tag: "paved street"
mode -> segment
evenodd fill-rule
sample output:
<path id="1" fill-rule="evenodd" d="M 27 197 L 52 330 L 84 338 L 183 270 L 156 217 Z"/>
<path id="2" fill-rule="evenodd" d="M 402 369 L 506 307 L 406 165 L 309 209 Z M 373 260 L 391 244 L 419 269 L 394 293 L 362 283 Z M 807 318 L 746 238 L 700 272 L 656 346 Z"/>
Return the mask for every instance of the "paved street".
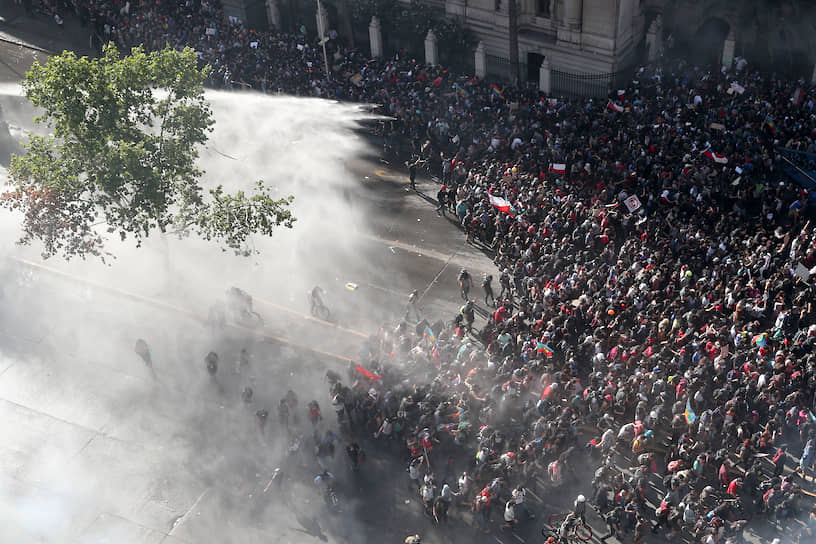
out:
<path id="1" fill-rule="evenodd" d="M 13 247 L 13 218 L 3 217 L 2 312 L 0 319 L 0 412 L 4 441 L 0 451 L 0 519 L 9 542 L 109 542 L 113 543 L 206 542 L 399 542 L 409 530 L 426 531 L 428 523 L 392 455 L 371 450 L 367 469 L 353 479 L 341 453 L 335 458 L 343 514 L 329 515 L 311 481 L 317 471 L 310 450 L 302 455 L 304 466 L 291 469 L 291 488 L 284 497 L 262 493 L 274 467 L 282 463 L 284 441 L 274 416 L 278 399 L 291 387 L 304 402 L 314 397 L 330 413 L 323 375 L 328 367 L 343 372 L 368 334 L 400 317 L 413 288 L 423 293 L 422 312 L 431 320 L 449 317 L 459 305 L 455 276 L 464 265 L 477 275 L 492 268 L 488 256 L 465 243 L 462 234 L 448 219 L 439 218 L 423 196 L 406 191 L 405 171 L 380 162 L 370 151 L 345 155 L 345 179 L 309 196 L 293 191 L 306 206 L 311 197 L 328 207 L 320 214 L 301 207 L 297 228 L 249 258 L 223 256 L 217 248 L 169 238 L 155 241 L 142 250 L 116 245 L 118 257 L 105 264 L 40 260 L 36 251 Z M 204 322 L 210 305 L 235 283 L 253 294 L 263 328 L 231 327 L 214 332 Z M 3 81 L 13 82 L 41 52 L 2 42 Z M 203 154 L 208 170 L 218 177 L 220 163 L 235 168 L 224 156 L 252 152 L 215 133 L 211 152 Z M 332 315 L 326 323 L 309 316 L 305 292 L 317 282 L 327 290 Z M 21 134 L 30 111 L 19 108 L 21 101 L 7 85 L 0 101 L 14 134 Z M 137 337 L 150 342 L 156 378 L 132 350 Z M 213 383 L 204 370 L 203 356 L 212 349 L 221 355 L 221 370 Z M 251 371 L 237 376 L 232 367 L 242 347 L 252 354 Z M 272 416 L 262 435 L 252 413 L 265 407 Z M 438 542 L 448 541 L 463 528 L 461 520 L 439 534 Z M 250 407 L 240 401 L 240 390 L 250 384 L 256 393 Z M 284 136 L 310 147 L 309 136 Z M 431 194 L 433 186 L 424 180 L 419 187 Z"/>
<path id="2" fill-rule="evenodd" d="M 304 419 L 306 402 L 318 399 L 326 417 L 320 429 L 336 429 L 324 378 L 327 368 L 344 374 L 368 335 L 402 318 L 410 291 L 422 293 L 421 310 L 427 320 L 449 319 L 461 304 L 455 278 L 462 266 L 472 271 L 476 285 L 483 273 L 495 273 L 489 255 L 467 243 L 455 223 L 434 213 L 435 183 L 420 178 L 418 192 L 408 191 L 406 168 L 381 161 L 377 147 L 356 132 L 362 112 L 346 104 L 212 92 L 218 127 L 202 156 L 208 183 L 243 189 L 260 177 L 295 196 L 296 229 L 277 233 L 273 240 L 254 240 L 248 256 L 237 256 L 202 241 L 157 236 L 139 250 L 130 243 L 110 243 L 116 258 L 87 262 L 41 261 L 36 248 L 14 247 L 17 218 L 5 212 L 0 218 L 0 434 L 0 524 L 3 542 L 90 543 L 400 543 L 408 533 L 421 532 L 430 544 L 540 542 L 539 530 L 551 513 L 565 512 L 577 492 L 588 493 L 589 468 L 576 461 L 583 487 L 549 488 L 541 479 L 531 488 L 531 504 L 540 517 L 511 532 L 499 530 L 501 511 L 494 511 L 491 534 L 478 533 L 466 508 L 454 508 L 449 525 L 434 528 L 411 487 L 396 444 L 375 443 L 369 433 L 355 435 L 369 454 L 361 473 L 351 473 L 341 448 L 332 462 L 342 511 L 330 514 L 311 480 L 319 470 L 312 454 L 311 429 Z M 44 50 L 84 47 L 85 32 L 69 18 L 64 34 L 56 34 L 50 20 L 23 15 L 6 0 L 0 30 L 0 103 L 13 135 L 22 135 L 32 114 L 13 86 L 34 60 L 44 60 Z M 232 324 L 215 330 L 205 322 L 210 309 L 233 284 L 250 292 L 263 326 Z M 291 388 L 300 398 L 301 452 L 286 456 L 287 440 L 276 418 L 277 401 Z M 314 284 L 326 288 L 331 316 L 325 321 L 310 315 L 306 293 Z M 467 467 L 468 458 L 446 469 L 443 455 L 431 457 L 441 481 Z M 154 362 L 152 372 L 133 351 L 138 337 L 148 341 Z M 213 381 L 205 371 L 204 358 L 210 350 L 219 353 L 219 372 Z M 274 468 L 281 466 L 287 476 L 282 488 L 267 487 Z M 603 523 L 590 511 L 595 543 L 606 533 Z M 248 370 L 235 371 L 241 348 L 252 355 Z M 254 414 L 268 409 L 270 419 L 262 430 Z M 240 392 L 248 385 L 255 391 L 251 403 L 243 403 Z M 647 491 L 651 507 L 658 501 L 656 485 Z M 664 537 L 647 536 L 646 542 L 660 542 Z M 751 533 L 751 542 L 765 540 Z"/>

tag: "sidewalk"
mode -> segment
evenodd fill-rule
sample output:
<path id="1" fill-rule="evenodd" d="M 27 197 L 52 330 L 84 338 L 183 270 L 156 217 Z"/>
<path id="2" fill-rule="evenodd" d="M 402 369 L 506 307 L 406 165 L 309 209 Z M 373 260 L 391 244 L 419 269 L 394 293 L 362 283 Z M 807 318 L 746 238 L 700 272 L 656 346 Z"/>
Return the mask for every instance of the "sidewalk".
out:
<path id="1" fill-rule="evenodd" d="M 67 49 L 72 50 L 81 55 L 91 54 L 90 41 L 90 27 L 82 27 L 73 12 L 63 12 L 64 23 L 61 29 L 53 19 L 43 14 L 34 13 L 30 15 L 26 14 L 22 6 L 15 4 L 13 0 L 0 0 L 0 42 L 10 45 L 22 46 L 25 48 L 43 53 L 51 53 L 60 52 Z M 8 60 L 3 53 L 0 57 L 4 60 Z"/>

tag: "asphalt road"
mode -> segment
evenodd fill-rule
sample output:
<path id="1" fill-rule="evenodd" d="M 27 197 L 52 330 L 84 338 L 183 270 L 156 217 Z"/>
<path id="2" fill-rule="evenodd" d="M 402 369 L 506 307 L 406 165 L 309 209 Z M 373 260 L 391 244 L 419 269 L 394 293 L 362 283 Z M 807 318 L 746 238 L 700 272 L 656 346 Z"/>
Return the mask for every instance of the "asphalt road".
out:
<path id="1" fill-rule="evenodd" d="M 305 250 L 335 264 L 332 275 L 321 277 L 333 313 L 327 322 L 309 316 L 305 295 L 296 282 L 258 282 L 251 290 L 264 327 L 231 326 L 214 332 L 204 321 L 209 306 L 221 291 L 201 292 L 206 265 L 161 288 L 128 280 L 120 269 L 92 278 L 58 261 L 43 263 L 30 254 L 0 262 L 0 518 L 3 542 L 154 544 L 163 543 L 400 543 L 408 533 L 421 532 L 430 544 L 540 542 L 539 530 L 550 514 L 564 511 L 581 487 L 556 490 L 539 481 L 530 500 L 539 518 L 511 532 L 499 530 L 501 511 L 495 511 L 491 535 L 478 533 L 466 509 L 453 508 L 449 525 L 436 528 L 423 513 L 417 492 L 411 489 L 396 445 L 377 444 L 367 435 L 357 436 L 369 454 L 362 472 L 351 473 L 340 450 L 333 461 L 341 512 L 329 513 L 311 481 L 318 469 L 311 452 L 310 429 L 302 420 L 298 427 L 304 436 L 301 456 L 285 457 L 287 441 L 274 415 L 278 400 L 289 388 L 297 392 L 303 405 L 314 397 L 324 408 L 323 428 L 335 429 L 323 376 L 328 367 L 343 372 L 367 335 L 401 317 L 412 289 L 423 292 L 422 312 L 431 321 L 452 316 L 460 304 L 455 277 L 462 266 L 475 273 L 494 272 L 488 255 L 464 242 L 464 236 L 450 219 L 436 216 L 432 199 L 438 187 L 429 179 L 419 179 L 419 192 L 408 191 L 406 169 L 382 162 L 371 147 L 371 155 L 349 158 L 346 166 L 354 179 L 345 197 L 358 203 L 366 229 L 350 231 L 348 247 L 313 239 Z M 0 82 L 14 82 L 43 53 L 16 44 L 20 41 L 53 50 L 82 43 L 84 35 L 68 21 L 65 37 L 53 34 L 47 20 L 26 18 L 15 11 L 0 29 L 0 55 Z M 152 373 L 132 350 L 137 337 L 149 341 L 154 363 Z M 289 477 L 284 490 L 263 492 L 276 466 L 284 466 Z M 220 354 L 220 369 L 214 381 L 205 374 L 203 358 L 211 349 Z M 250 369 L 237 374 L 233 366 L 242 347 L 251 353 Z M 266 408 L 271 414 L 263 433 L 254 417 L 255 410 Z M 242 403 L 239 393 L 247 384 L 255 390 L 252 404 Z M 588 514 L 597 538 L 606 534 L 597 515 Z M 435 467 L 444 467 L 445 459 L 432 458 Z M 466 468 L 467 459 L 447 474 Z M 590 467 L 578 476 L 588 482 Z M 766 538 L 750 534 L 752 543 Z M 194 284 L 200 291 L 189 297 Z"/>
<path id="2" fill-rule="evenodd" d="M 273 498 L 259 493 L 281 455 L 284 439 L 274 420 L 261 435 L 252 415 L 255 409 L 267 408 L 274 418 L 276 402 L 289 387 L 299 393 L 303 402 L 314 397 L 330 412 L 323 376 L 327 367 L 343 371 L 367 333 L 399 316 L 412 287 L 425 292 L 424 312 L 432 319 L 449 316 L 459 304 L 455 278 L 459 265 L 488 269 L 491 262 L 479 251 L 464 244 L 457 228 L 435 214 L 420 195 L 405 191 L 398 172 L 390 171 L 386 180 L 380 164 L 358 161 L 351 168 L 357 172 L 380 170 L 380 176 L 360 177 L 359 196 L 370 200 L 370 221 L 383 232 L 360 241 L 365 253 L 350 261 L 329 291 L 335 315 L 326 323 L 307 315 L 305 301 L 273 292 L 255 292 L 256 308 L 266 321 L 262 328 L 229 327 L 214 333 L 204 322 L 206 308 L 183 307 L 182 302 L 78 277 L 59 264 L 7 259 L 3 264 L 3 306 L 16 311 L 3 313 L 0 328 L 0 416 L 4 429 L 4 445 L 0 449 L 1 504 L 17 504 L 0 519 L 20 542 L 206 542 L 215 530 L 220 542 L 308 542 L 323 535 L 329 542 L 399 542 L 409 530 L 428 530 L 428 525 L 393 453 L 379 455 L 375 447 L 363 472 L 353 476 L 338 453 L 336 469 L 344 513 L 330 516 L 309 481 L 318 470 L 310 453 L 303 456 L 304 467 L 293 469 L 291 496 Z M 132 350 L 136 337 L 147 338 L 153 353 L 155 379 Z M 212 348 L 222 356 L 222 368 L 213 384 L 204 372 L 203 357 Z M 231 366 L 242 346 L 252 353 L 251 371 L 235 375 Z M 440 531 L 438 542 L 454 542 L 464 527 L 461 520 Z M 255 400 L 249 408 L 240 401 L 240 389 L 249 383 L 255 390 Z M 380 302 L 373 307 L 359 307 L 355 299 L 370 300 L 373 295 Z M 353 292 L 345 288 L 347 277 L 359 285 Z M 72 308 L 70 323 L 58 309 Z M 326 247 L 326 259 L 338 258 Z"/>

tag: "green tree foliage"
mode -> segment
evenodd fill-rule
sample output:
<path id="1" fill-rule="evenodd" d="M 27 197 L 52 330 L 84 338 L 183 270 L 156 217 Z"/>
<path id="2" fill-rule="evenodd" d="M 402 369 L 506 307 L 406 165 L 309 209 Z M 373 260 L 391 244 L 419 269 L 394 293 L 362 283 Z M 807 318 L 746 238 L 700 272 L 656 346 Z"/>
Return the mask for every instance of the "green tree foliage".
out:
<path id="1" fill-rule="evenodd" d="M 200 147 L 205 144 L 214 122 L 202 88 L 209 68 L 198 69 L 196 52 L 188 48 L 180 52 L 169 48 L 148 54 L 138 47 L 123 57 L 111 43 L 100 58 L 79 57 L 67 51 L 48 60 L 44 66 L 36 62 L 26 76 L 22 88 L 30 101 L 45 112 L 36 121 L 47 124 L 53 132 L 47 136 L 32 135 L 25 145 L 25 155 L 12 157 L 8 191 L 2 194 L 1 206 L 24 213 L 22 243 L 43 242 L 43 257 L 61 254 L 66 258 L 109 255 L 104 249 L 105 233 L 117 235 L 123 240 L 131 235 L 139 245 L 152 232 L 196 233 L 237 251 L 243 251 L 251 234 L 270 235 L 281 225 L 290 229 L 295 219 L 288 208 L 294 197 L 274 198 L 261 180 L 256 184 L 254 194 L 227 194 L 221 186 L 207 192 L 200 184 L 201 170 L 196 167 Z"/>

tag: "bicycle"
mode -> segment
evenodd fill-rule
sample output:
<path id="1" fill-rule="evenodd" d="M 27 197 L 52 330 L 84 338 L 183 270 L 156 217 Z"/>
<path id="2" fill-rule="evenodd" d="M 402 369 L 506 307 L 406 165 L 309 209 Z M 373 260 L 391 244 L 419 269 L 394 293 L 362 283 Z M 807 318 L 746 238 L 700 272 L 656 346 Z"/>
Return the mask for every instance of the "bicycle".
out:
<path id="1" fill-rule="evenodd" d="M 564 523 L 569 513 L 562 514 L 554 514 L 549 517 L 548 522 L 548 526 L 543 528 L 541 532 L 543 536 L 554 536 L 560 542 L 567 543 L 575 539 L 582 542 L 586 542 L 592 539 L 592 531 L 591 527 L 579 518 L 575 518 L 571 523 L 564 527 Z"/>
<path id="2" fill-rule="evenodd" d="M 307 295 L 307 299 L 310 305 L 310 311 L 311 315 L 320 319 L 327 321 L 330 316 L 330 312 L 327 306 L 323 303 L 322 298 L 318 296 L 314 296 L 310 291 Z"/>
<path id="3" fill-rule="evenodd" d="M 235 287 L 231 287 L 227 292 L 227 302 L 226 306 L 229 313 L 233 320 L 240 324 L 252 327 L 263 327 L 264 323 L 263 319 L 260 314 L 253 309 L 253 305 L 252 296 L 239 288 Z"/>

